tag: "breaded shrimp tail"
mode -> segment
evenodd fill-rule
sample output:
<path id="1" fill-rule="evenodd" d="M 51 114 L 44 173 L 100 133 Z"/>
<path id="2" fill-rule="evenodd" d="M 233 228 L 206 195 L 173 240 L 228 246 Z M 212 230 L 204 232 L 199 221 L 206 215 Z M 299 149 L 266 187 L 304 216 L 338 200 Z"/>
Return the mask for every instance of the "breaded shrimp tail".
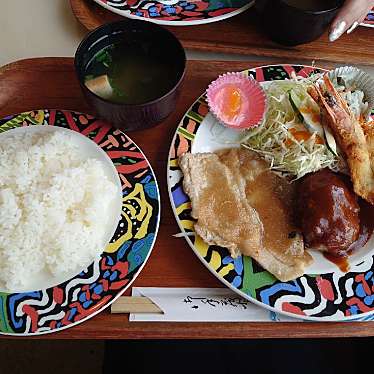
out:
<path id="1" fill-rule="evenodd" d="M 309 93 L 320 105 L 323 123 L 329 126 L 334 135 L 337 142 L 344 153 L 349 167 L 354 189 L 357 195 L 362 197 L 372 204 L 374 204 L 374 174 L 371 165 L 370 156 L 368 146 L 363 129 L 358 121 L 353 114 L 345 101 L 336 90 L 326 73 L 322 83 L 316 85 Z"/>

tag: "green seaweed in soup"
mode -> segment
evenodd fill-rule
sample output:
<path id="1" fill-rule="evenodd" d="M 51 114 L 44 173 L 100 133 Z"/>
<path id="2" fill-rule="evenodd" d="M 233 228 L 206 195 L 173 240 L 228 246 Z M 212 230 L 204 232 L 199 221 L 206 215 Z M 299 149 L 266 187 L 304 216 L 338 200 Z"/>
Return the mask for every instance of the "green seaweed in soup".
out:
<path id="1" fill-rule="evenodd" d="M 96 78 L 99 77 L 107 76 L 106 85 L 111 87 L 104 87 L 106 93 L 105 98 L 110 101 L 127 104 L 139 104 L 148 102 L 158 98 L 164 95 L 173 88 L 179 78 L 177 69 L 158 46 L 146 42 L 138 43 L 130 43 L 122 42 L 107 47 L 101 50 L 91 59 L 86 68 L 85 78 L 86 84 Z M 105 96 L 100 94 L 103 87 L 98 87 L 97 91 L 90 86 L 89 88 L 100 96 Z"/>

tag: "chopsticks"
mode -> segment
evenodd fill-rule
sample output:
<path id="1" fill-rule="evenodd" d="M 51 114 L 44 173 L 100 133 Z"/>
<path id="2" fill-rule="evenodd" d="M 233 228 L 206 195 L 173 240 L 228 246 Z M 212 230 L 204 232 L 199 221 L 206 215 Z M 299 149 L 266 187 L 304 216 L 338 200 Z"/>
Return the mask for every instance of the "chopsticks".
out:
<path id="1" fill-rule="evenodd" d="M 141 296 L 121 296 L 117 301 L 112 304 L 111 309 L 111 313 L 115 314 L 122 313 L 146 313 L 159 314 L 163 314 L 163 311 L 155 304 L 149 298 Z"/>

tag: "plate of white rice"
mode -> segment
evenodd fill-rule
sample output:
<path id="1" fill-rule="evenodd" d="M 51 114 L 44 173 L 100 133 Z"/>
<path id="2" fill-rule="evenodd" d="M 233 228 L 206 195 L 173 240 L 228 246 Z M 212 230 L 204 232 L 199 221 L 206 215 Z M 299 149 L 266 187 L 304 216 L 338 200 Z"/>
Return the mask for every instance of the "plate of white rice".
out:
<path id="1" fill-rule="evenodd" d="M 4 307 L 0 311 L 0 333 L 11 334 L 37 334 L 51 332 L 71 326 L 94 315 L 115 300 L 135 278 L 145 263 L 153 246 L 159 223 L 159 195 L 156 180 L 152 170 L 144 155 L 127 136 L 90 116 L 68 111 L 40 110 L 0 119 L 0 293 Z"/>
<path id="2" fill-rule="evenodd" d="M 0 290 L 8 292 L 23 292 L 51 287 L 69 279 L 84 269 L 100 255 L 113 235 L 120 219 L 121 211 L 121 184 L 114 165 L 104 151 L 88 138 L 75 131 L 55 126 L 28 126 L 10 130 L 0 135 L 0 273 Z"/>

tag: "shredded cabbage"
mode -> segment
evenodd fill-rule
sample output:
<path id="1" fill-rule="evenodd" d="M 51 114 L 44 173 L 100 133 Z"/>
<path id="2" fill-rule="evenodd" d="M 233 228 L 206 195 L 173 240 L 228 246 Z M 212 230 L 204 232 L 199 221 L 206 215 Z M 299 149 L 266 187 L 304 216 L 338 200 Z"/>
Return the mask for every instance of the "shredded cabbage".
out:
<path id="1" fill-rule="evenodd" d="M 282 81 L 274 81 L 264 87 L 267 95 L 267 110 L 263 124 L 254 129 L 247 130 L 241 141 L 241 145 L 261 155 L 269 164 L 271 169 L 290 179 L 298 179 L 309 173 L 314 172 L 326 167 L 336 171 L 344 171 L 345 164 L 341 156 L 333 153 L 326 144 L 325 140 L 321 138 L 317 122 L 314 130 L 304 122 L 294 103 L 289 100 L 291 96 L 297 98 L 298 105 L 308 105 L 312 99 L 307 91 L 312 82 L 318 79 L 320 75 L 316 75 L 311 78 L 298 78 Z M 310 134 L 307 138 L 301 139 L 294 135 L 298 132 Z"/>
<path id="2" fill-rule="evenodd" d="M 340 92 L 342 96 L 347 102 L 350 108 L 357 119 L 359 119 L 362 113 L 365 113 L 368 109 L 368 102 L 365 102 L 364 98 L 364 94 L 363 91 L 359 90 L 349 91 L 351 90 L 340 90 Z"/>
<path id="3" fill-rule="evenodd" d="M 360 119 L 361 115 L 367 112 L 369 104 L 365 100 L 365 95 L 363 91 L 357 86 L 356 82 L 357 78 L 358 70 L 354 69 L 350 72 L 346 72 L 340 76 L 332 78 L 332 82 L 337 90 L 342 96 L 346 101 L 356 118 Z"/>

